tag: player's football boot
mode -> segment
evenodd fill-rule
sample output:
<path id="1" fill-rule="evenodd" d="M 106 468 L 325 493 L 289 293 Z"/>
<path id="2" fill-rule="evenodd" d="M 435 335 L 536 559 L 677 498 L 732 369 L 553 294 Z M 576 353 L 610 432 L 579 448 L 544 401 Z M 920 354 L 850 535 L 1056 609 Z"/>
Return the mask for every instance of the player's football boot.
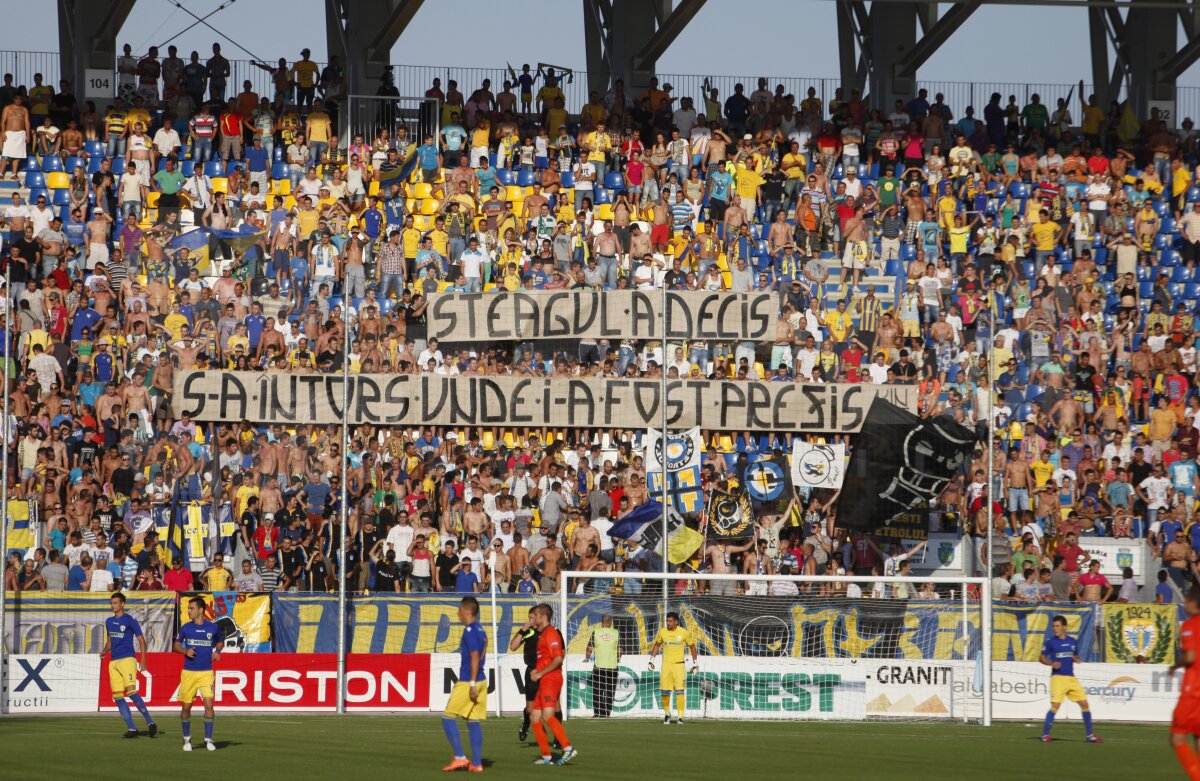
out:
<path id="1" fill-rule="evenodd" d="M 1104 742 L 1102 739 L 1094 735 L 1088 735 L 1086 738 L 1086 742 L 1089 743 L 1099 744 Z"/>
<path id="2" fill-rule="evenodd" d="M 189 752 L 193 750 L 192 744 L 191 744 L 190 740 L 183 740 L 182 751 Z"/>
<path id="3" fill-rule="evenodd" d="M 206 750 L 211 751 L 215 751 L 216 749 L 215 743 L 210 739 L 206 739 L 205 744 Z"/>
<path id="4" fill-rule="evenodd" d="M 128 739 L 137 738 L 139 733 L 136 729 L 126 730 L 122 738 Z"/>
<path id="5" fill-rule="evenodd" d="M 472 764 L 467 767 L 468 772 L 475 772 L 482 773 L 484 769 L 483 769 L 482 765 L 474 765 Z"/>
<path id="6" fill-rule="evenodd" d="M 680 716 L 676 718 L 676 724 L 680 724 L 680 725 L 684 724 L 684 717 Z"/>
<path id="7" fill-rule="evenodd" d="M 671 723 L 671 717 L 668 715 L 664 715 L 663 718 L 662 722 L 665 726 L 666 725 Z"/>
<path id="8" fill-rule="evenodd" d="M 1051 736 L 1047 735 L 1043 735 L 1040 739 L 1042 743 L 1048 743 L 1052 742 L 1052 740 Z"/>
<path id="9" fill-rule="evenodd" d="M 556 764 L 561 765 L 567 764 L 579 754 L 573 747 L 567 747 L 556 762 Z"/>
<path id="10" fill-rule="evenodd" d="M 469 766 L 468 760 L 464 758 L 455 758 L 446 766 L 442 768 L 443 772 L 451 772 L 463 770 L 467 770 Z"/>
<path id="11" fill-rule="evenodd" d="M 148 725 L 148 733 L 149 737 L 154 738 L 158 732 L 158 728 L 156 723 L 152 723 Z"/>
<path id="12" fill-rule="evenodd" d="M 519 742 L 525 742 L 528 737 L 528 729 L 523 726 L 519 729 L 518 738 Z"/>
<path id="13" fill-rule="evenodd" d="M 554 759 L 549 757 L 540 757 L 531 763 L 533 765 L 542 765 L 540 766 L 554 765 L 555 763 Z"/>

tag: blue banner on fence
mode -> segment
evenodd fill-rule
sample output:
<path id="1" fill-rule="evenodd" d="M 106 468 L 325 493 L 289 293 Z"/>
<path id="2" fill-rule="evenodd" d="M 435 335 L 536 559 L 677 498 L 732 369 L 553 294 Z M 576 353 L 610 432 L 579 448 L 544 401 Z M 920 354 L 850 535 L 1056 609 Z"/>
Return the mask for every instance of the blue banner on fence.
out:
<path id="1" fill-rule="evenodd" d="M 462 629 L 456 614 L 462 595 L 372 595 L 352 597 L 349 601 L 347 628 L 348 650 L 352 653 L 449 653 L 458 650 Z M 277 594 L 272 594 L 272 617 L 275 633 L 275 651 L 294 653 L 335 653 L 337 649 L 337 597 L 329 594 Z M 541 601 L 531 596 L 504 595 L 497 598 L 496 631 L 503 645 L 527 619 L 529 608 Z M 481 600 L 480 620 L 490 633 L 493 616 L 490 600 L 484 596 Z"/>
<path id="2" fill-rule="evenodd" d="M 705 654 L 836 658 L 971 659 L 979 649 L 981 613 L 979 603 L 970 603 L 966 615 L 957 601 L 910 601 L 804 597 L 757 598 L 700 596 L 670 599 L 670 610 L 678 611 Z M 456 651 L 462 630 L 457 618 L 458 596 L 371 595 L 351 597 L 347 634 L 351 653 L 440 653 Z M 1079 638 L 1079 655 L 1086 661 L 1100 661 L 1094 644 L 1095 622 L 1094 605 L 996 605 L 994 612 L 993 652 L 996 660 L 1036 661 L 1054 615 L 1065 615 L 1071 635 Z M 573 651 L 582 653 L 591 629 L 609 612 L 620 627 L 624 653 L 645 653 L 664 620 L 661 598 L 653 596 L 606 595 L 572 599 L 567 623 Z M 337 647 L 337 598 L 327 594 L 272 594 L 275 651 L 297 653 L 334 653 Z M 526 620 L 528 608 L 539 600 L 528 596 L 506 595 L 497 596 L 497 635 L 503 645 Z M 490 599 L 482 599 L 480 621 L 490 629 L 492 618 Z M 557 599 L 549 600 L 557 612 Z"/>

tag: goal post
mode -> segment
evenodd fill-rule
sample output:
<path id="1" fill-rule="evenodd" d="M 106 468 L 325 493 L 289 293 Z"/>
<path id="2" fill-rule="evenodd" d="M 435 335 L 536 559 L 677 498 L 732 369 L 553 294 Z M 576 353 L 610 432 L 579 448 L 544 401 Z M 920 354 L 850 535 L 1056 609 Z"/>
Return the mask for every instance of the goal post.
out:
<path id="1" fill-rule="evenodd" d="M 556 612 L 566 645 L 564 714 L 568 717 L 660 717 L 659 664 L 649 670 L 650 649 L 669 612 L 676 614 L 697 645 L 699 668 L 693 673 L 690 652 L 687 660 L 686 717 L 707 719 L 956 721 L 991 725 L 991 606 L 986 578 L 954 577 L 805 576 L 566 571 L 560 574 Z M 620 654 L 615 681 L 585 661 L 592 636 L 607 614 L 618 632 Z M 597 714 L 594 709 L 611 698 L 611 709 Z"/>

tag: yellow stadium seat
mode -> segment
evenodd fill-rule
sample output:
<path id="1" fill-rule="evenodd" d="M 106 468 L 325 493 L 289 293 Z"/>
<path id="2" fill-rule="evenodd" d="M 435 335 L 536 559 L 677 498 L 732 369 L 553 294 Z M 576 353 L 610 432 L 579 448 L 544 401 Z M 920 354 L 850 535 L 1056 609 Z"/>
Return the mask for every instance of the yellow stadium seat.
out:
<path id="1" fill-rule="evenodd" d="M 611 203 L 598 204 L 595 213 L 595 219 L 601 221 L 613 219 L 613 207 Z"/>
<path id="2" fill-rule="evenodd" d="M 481 445 L 484 450 L 491 451 L 496 450 L 496 444 L 494 431 L 490 429 L 485 429 L 482 434 L 481 439 Z"/>
<path id="3" fill-rule="evenodd" d="M 53 189 L 64 189 L 70 187 L 70 175 L 64 172 L 50 172 L 45 175 L 46 187 Z"/>
<path id="4" fill-rule="evenodd" d="M 296 201 L 295 197 L 289 194 L 285 197 L 284 204 L 284 208 L 288 210 L 293 210 L 296 206 Z"/>
<path id="5" fill-rule="evenodd" d="M 516 438 L 514 433 L 511 429 L 505 431 L 503 435 L 503 442 L 506 448 L 511 449 L 515 448 L 517 444 Z"/>
<path id="6" fill-rule="evenodd" d="M 227 178 L 221 177 L 216 177 L 211 180 L 213 191 L 214 192 L 228 193 L 228 182 Z"/>
<path id="7" fill-rule="evenodd" d="M 766 379 L 766 374 L 764 365 L 760 362 L 756 361 L 754 364 L 754 370 L 757 375 L 757 379 Z"/>
<path id="8" fill-rule="evenodd" d="M 368 194 L 370 196 L 374 196 L 378 195 L 380 186 L 378 180 L 374 180 L 369 183 Z"/>
<path id="9" fill-rule="evenodd" d="M 201 445 L 205 444 L 204 427 L 202 426 L 197 426 L 193 435 L 195 443 Z"/>
<path id="10" fill-rule="evenodd" d="M 491 292 L 497 289 L 497 284 L 489 282 L 483 286 L 483 292 L 488 293 L 486 292 Z"/>
<path id="11" fill-rule="evenodd" d="M 525 205 L 523 201 L 516 201 L 511 203 L 514 215 L 519 219 L 525 218 Z"/>
<path id="12" fill-rule="evenodd" d="M 735 449 L 732 437 L 728 435 L 721 435 L 717 449 L 721 453 L 733 453 Z"/>
<path id="13" fill-rule="evenodd" d="M 433 218 L 428 215 L 414 215 L 414 227 L 419 230 L 424 231 L 431 229 L 433 226 Z"/>
<path id="14" fill-rule="evenodd" d="M 405 208 L 407 213 L 413 213 L 415 210 L 418 202 L 410 197 L 405 198 Z"/>
<path id="15" fill-rule="evenodd" d="M 436 199 L 430 198 L 425 198 L 420 203 L 420 213 L 423 215 L 435 215 L 438 211 L 439 203 Z"/>
<path id="16" fill-rule="evenodd" d="M 147 194 L 147 198 L 146 205 L 148 209 L 153 209 L 157 208 L 160 192 L 156 191 L 149 191 Z"/>
<path id="17" fill-rule="evenodd" d="M 546 446 L 552 445 L 556 439 L 554 431 L 548 431 L 546 436 L 546 440 L 545 442 Z"/>
<path id="18" fill-rule="evenodd" d="M 695 232 L 696 236 L 707 232 L 707 228 L 706 223 L 702 222 L 696 222 Z"/>
<path id="19" fill-rule="evenodd" d="M 432 193 L 432 185 L 422 182 L 415 185 L 413 189 L 413 196 L 418 199 L 426 199 L 431 197 Z"/>
<path id="20" fill-rule="evenodd" d="M 291 181 L 288 179 L 283 179 L 279 180 L 275 180 L 275 193 L 282 196 L 290 196 L 292 192 Z"/>
<path id="21" fill-rule="evenodd" d="M 513 185 L 511 185 L 506 187 L 505 197 L 508 201 L 515 202 L 519 202 L 523 200 L 525 196 L 523 188 Z"/>

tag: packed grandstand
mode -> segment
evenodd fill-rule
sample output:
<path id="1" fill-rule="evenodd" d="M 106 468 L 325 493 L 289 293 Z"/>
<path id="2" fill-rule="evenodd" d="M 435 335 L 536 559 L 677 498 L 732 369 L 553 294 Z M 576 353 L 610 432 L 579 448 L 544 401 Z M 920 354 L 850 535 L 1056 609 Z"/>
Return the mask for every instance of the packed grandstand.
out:
<path id="1" fill-rule="evenodd" d="M 1194 318 L 1200 298 L 1200 182 L 1194 129 L 1097 105 L 1082 92 L 1017 100 L 995 93 L 984 107 L 947 106 L 940 95 L 876 107 L 854 92 L 824 102 L 760 83 L 678 97 L 667 83 L 633 95 L 621 85 L 568 107 L 552 70 L 523 68 L 502 85 L 432 84 L 421 106 L 381 103 L 367 135 L 348 123 L 341 70 L 307 59 L 272 67 L 273 95 L 227 83 L 227 60 L 148 56 L 118 58 L 118 96 L 104 112 L 44 83 L 3 85 L 4 347 L 10 351 L 8 590 L 331 591 L 342 576 L 354 592 L 556 591 L 562 570 L 672 571 L 828 574 L 829 584 L 801 584 L 820 595 L 884 596 L 888 589 L 847 586 L 837 575 L 904 572 L 901 539 L 964 535 L 992 548 L 994 598 L 1015 601 L 1177 601 L 1199 567 L 1200 527 L 1192 524 L 1200 424 Z M 826 386 L 835 411 L 853 389 L 882 394 L 926 420 L 948 415 L 993 445 L 976 444 L 938 495 L 926 497 L 904 533 L 873 537 L 861 523 L 839 523 L 844 500 L 832 483 L 793 481 L 794 468 L 758 468 L 813 447 L 854 449 L 861 424 L 759 425 L 699 410 L 673 433 L 694 445 L 698 484 L 690 499 L 672 478 L 672 501 L 683 515 L 669 552 L 639 539 L 663 481 L 649 462 L 658 418 L 622 404 L 574 419 L 575 404 L 549 403 L 557 380 L 580 392 L 621 381 L 722 383 L 720 407 L 744 382 L 779 400 L 783 385 Z M 345 369 L 366 387 L 493 388 L 509 396 L 527 379 L 548 390 L 531 417 L 416 413 L 383 419 L 362 402 L 344 444 L 333 397 L 295 415 L 296 388 L 342 389 L 319 379 L 290 383 L 293 404 L 214 404 L 241 377 L 266 377 L 276 393 L 289 376 L 340 375 Z M 658 307 L 665 291 L 684 308 L 729 298 L 751 313 L 725 328 L 658 331 L 652 316 L 626 323 L 630 306 Z M 611 328 L 569 328 L 558 337 L 510 327 L 560 292 L 579 302 L 614 301 Z M 1097 575 L 1086 542 L 1107 537 L 1146 543 L 1139 573 Z M 737 497 L 720 511 L 749 524 L 713 535 L 713 497 Z M 344 478 L 349 551 L 338 555 Z M 598 576 L 586 589 L 629 588 Z M 984 574 L 960 558 L 960 574 Z"/>

